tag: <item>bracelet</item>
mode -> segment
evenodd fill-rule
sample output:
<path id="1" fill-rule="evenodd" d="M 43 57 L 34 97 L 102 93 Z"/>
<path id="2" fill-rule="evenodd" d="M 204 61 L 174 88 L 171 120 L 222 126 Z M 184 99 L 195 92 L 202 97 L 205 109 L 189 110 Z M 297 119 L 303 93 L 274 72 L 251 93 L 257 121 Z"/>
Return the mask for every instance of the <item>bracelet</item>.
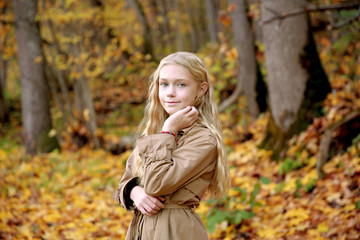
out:
<path id="1" fill-rule="evenodd" d="M 176 143 L 177 145 L 178 143 L 175 133 L 174 133 L 170 131 L 163 131 L 160 133 L 166 133 L 174 136 Z"/>

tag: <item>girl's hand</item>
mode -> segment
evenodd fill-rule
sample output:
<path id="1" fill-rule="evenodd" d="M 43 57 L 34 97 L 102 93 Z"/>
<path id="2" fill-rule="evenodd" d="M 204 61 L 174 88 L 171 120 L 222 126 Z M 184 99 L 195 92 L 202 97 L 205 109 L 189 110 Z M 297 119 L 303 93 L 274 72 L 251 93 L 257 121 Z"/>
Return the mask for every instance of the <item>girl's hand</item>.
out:
<path id="1" fill-rule="evenodd" d="M 170 131 L 176 133 L 180 130 L 184 128 L 188 127 L 195 123 L 195 122 L 198 118 L 198 114 L 199 114 L 196 108 L 192 106 L 187 106 L 187 107 L 183 109 L 176 112 L 169 117 L 168 118 L 165 122 L 163 126 L 162 131 Z"/>
<path id="2" fill-rule="evenodd" d="M 141 213 L 147 216 L 151 216 L 155 214 L 163 208 L 164 208 L 164 204 L 161 202 L 166 200 L 162 197 L 155 197 L 147 195 L 142 187 L 138 186 L 136 186 L 131 190 L 130 197 L 136 206 Z"/>

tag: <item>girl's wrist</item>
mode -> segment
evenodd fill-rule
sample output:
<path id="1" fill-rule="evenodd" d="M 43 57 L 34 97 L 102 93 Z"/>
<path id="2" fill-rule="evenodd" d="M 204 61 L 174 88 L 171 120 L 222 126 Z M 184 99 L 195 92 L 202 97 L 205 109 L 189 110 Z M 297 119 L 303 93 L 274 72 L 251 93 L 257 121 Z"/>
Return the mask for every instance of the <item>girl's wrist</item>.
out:
<path id="1" fill-rule="evenodd" d="M 130 198 L 133 202 L 137 191 L 137 188 L 139 188 L 139 186 L 134 186 L 131 191 L 130 194 Z"/>
<path id="2" fill-rule="evenodd" d="M 177 131 L 176 126 L 173 126 L 176 124 L 172 124 L 170 120 L 169 122 L 169 119 L 167 119 L 164 124 L 162 130 L 162 132 L 172 132 L 176 134 L 178 130 Z"/>
<path id="3" fill-rule="evenodd" d="M 177 132 L 177 131 L 174 130 L 169 128 L 164 128 L 160 131 L 162 132 L 166 132 L 169 133 L 170 132 L 175 134 L 176 136 Z"/>
<path id="4" fill-rule="evenodd" d="M 177 145 L 178 143 L 176 136 L 176 133 L 174 133 L 170 131 L 163 131 L 160 133 L 164 133 L 169 134 L 173 136 L 174 136 L 174 138 Z"/>

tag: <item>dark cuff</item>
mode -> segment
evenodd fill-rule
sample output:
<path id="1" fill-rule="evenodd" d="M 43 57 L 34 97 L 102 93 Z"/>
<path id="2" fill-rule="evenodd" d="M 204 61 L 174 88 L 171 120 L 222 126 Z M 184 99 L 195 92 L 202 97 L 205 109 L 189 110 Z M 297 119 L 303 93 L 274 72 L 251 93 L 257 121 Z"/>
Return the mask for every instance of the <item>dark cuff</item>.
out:
<path id="1" fill-rule="evenodd" d="M 129 211 L 134 209 L 135 208 L 134 203 L 130 197 L 131 190 L 136 186 L 138 185 L 138 179 L 136 176 L 135 178 L 131 179 L 126 185 L 123 192 L 124 201 L 125 209 Z"/>

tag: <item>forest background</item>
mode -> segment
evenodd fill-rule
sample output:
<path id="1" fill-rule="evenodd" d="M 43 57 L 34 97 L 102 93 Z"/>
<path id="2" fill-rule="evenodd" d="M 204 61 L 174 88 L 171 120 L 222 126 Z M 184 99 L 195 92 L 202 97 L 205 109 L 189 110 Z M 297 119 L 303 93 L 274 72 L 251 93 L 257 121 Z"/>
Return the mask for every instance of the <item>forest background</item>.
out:
<path id="1" fill-rule="evenodd" d="M 211 239 L 360 239 L 360 14 L 359 1 L 322 0 L 270 0 L 264 1 L 246 0 L 146 0 L 88 0 L 82 1 L 66 0 L 0 1 L 0 239 L 124 239 L 132 214 L 124 210 L 114 201 L 113 194 L 122 175 L 134 141 L 136 127 L 142 117 L 147 96 L 148 80 L 161 58 L 175 51 L 193 51 L 202 58 L 210 73 L 220 110 L 224 137 L 227 147 L 232 186 L 227 195 L 219 202 L 207 196 L 196 211 L 204 221 Z"/>

